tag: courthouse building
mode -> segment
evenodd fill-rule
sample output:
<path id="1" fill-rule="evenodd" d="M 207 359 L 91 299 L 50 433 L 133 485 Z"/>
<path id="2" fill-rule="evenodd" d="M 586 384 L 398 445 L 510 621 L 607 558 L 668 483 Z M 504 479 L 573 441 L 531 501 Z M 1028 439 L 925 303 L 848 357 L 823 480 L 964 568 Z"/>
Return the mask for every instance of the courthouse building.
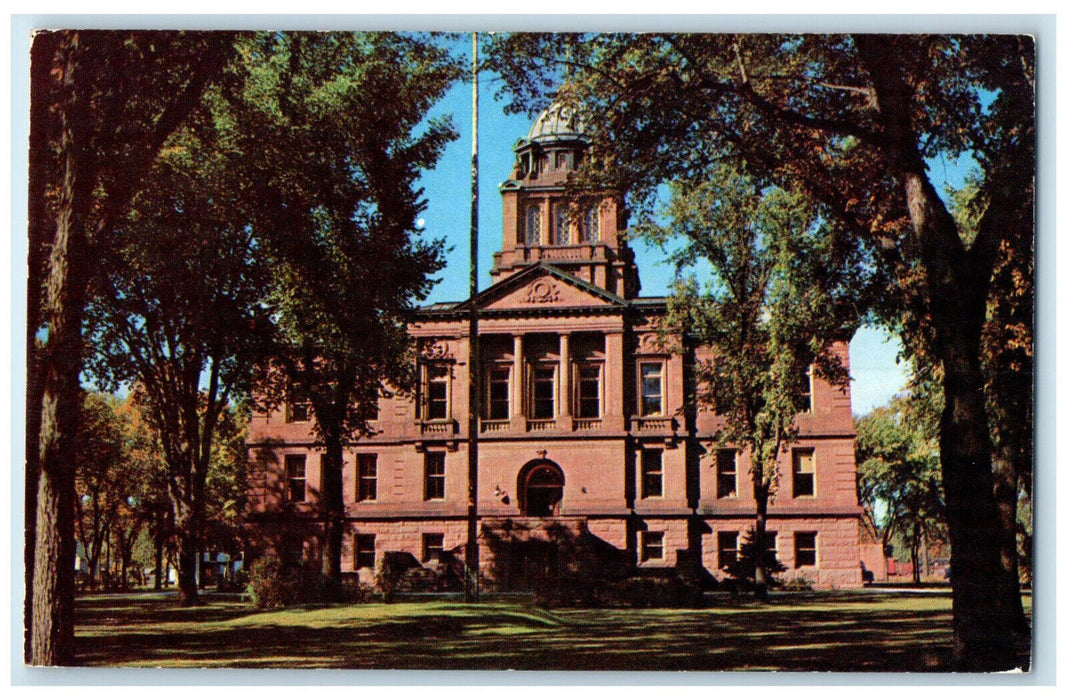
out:
<path id="1" fill-rule="evenodd" d="M 705 348 L 693 347 L 683 338 L 663 339 L 656 327 L 667 309 L 664 297 L 642 297 L 634 256 L 623 237 L 627 217 L 617 196 L 578 197 L 565 186 L 581 163 L 585 146 L 580 117 L 558 104 L 545 111 L 515 147 L 516 161 L 511 177 L 500 186 L 504 213 L 501 249 L 495 254 L 491 286 L 472 300 L 426 305 L 414 318 L 409 331 L 420 345 L 419 388 L 413 397 L 381 398 L 373 435 L 350 444 L 345 455 L 344 498 L 347 523 L 342 568 L 369 582 L 386 552 L 407 552 L 428 566 L 446 550 L 461 556 L 467 535 L 469 317 L 472 301 L 479 310 L 480 372 L 477 505 L 480 539 L 498 535 L 537 537 L 552 528 L 602 539 L 636 567 L 660 568 L 695 565 L 720 580 L 754 521 L 755 507 L 746 453 L 715 444 L 721 417 L 692 403 L 694 364 L 709 356 Z M 862 584 L 850 390 L 812 379 L 807 411 L 796 417 L 801 437 L 781 456 L 779 485 L 769 509 L 768 530 L 786 579 L 800 575 L 818 587 L 848 587 Z M 307 408 L 299 404 L 252 416 L 249 443 L 255 476 L 251 516 L 289 559 L 314 559 L 318 552 L 313 523 L 322 452 L 315 445 Z M 493 553 L 480 547 L 483 566 L 488 572 Z M 847 365 L 847 346 L 839 349 Z"/>

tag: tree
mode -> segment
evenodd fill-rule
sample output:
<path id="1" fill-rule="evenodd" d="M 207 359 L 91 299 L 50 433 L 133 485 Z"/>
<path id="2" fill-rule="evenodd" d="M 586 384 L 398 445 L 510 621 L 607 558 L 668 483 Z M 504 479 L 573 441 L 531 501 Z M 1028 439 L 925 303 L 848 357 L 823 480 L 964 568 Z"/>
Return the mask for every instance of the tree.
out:
<path id="1" fill-rule="evenodd" d="M 75 469 L 75 520 L 77 536 L 85 551 L 89 568 L 90 586 L 95 586 L 99 572 L 98 566 L 101 552 L 119 516 L 119 511 L 133 483 L 124 467 L 127 459 L 124 428 L 106 396 L 91 392 L 84 397 L 83 413 L 76 442 L 77 463 Z"/>
<path id="2" fill-rule="evenodd" d="M 341 491 L 345 441 L 367 432 L 381 393 L 412 387 L 414 361 L 404 323 L 415 302 L 424 298 L 443 263 L 441 242 L 425 242 L 416 235 L 415 222 L 424 205 L 416 181 L 422 170 L 433 166 L 455 133 L 446 120 L 424 120 L 428 108 L 440 98 L 460 73 L 454 60 L 430 38 L 392 34 L 293 34 L 261 35 L 247 47 L 245 55 L 255 57 L 243 95 L 228 95 L 228 118 L 240 126 L 238 145 L 246 155 L 247 170 L 239 180 L 250 184 L 261 211 L 251 222 L 273 271 L 266 307 L 274 333 L 272 347 L 265 359 L 259 390 L 265 406 L 276 405 L 297 389 L 310 402 L 316 434 L 324 449 L 320 501 L 324 526 L 322 570 L 327 579 L 339 580 L 344 503 Z"/>
<path id="3" fill-rule="evenodd" d="M 925 542 L 941 539 L 944 532 L 944 511 L 936 437 L 929 423 L 922 420 L 922 412 L 931 413 L 931 408 L 918 405 L 925 399 L 920 391 L 906 396 L 894 398 L 889 406 L 877 408 L 856 422 L 857 487 L 861 504 L 880 533 L 884 551 L 894 537 L 900 537 L 909 549 L 913 566 L 913 581 L 919 583 L 919 551 Z"/>
<path id="4" fill-rule="evenodd" d="M 725 418 L 717 442 L 738 447 L 748 453 L 756 507 L 753 535 L 756 595 L 766 601 L 770 575 L 763 559 L 768 505 L 778 485 L 778 461 L 785 447 L 797 437 L 796 415 L 804 409 L 801 404 L 811 373 L 841 385 L 848 377 L 833 344 L 848 341 L 859 319 L 848 296 L 865 278 L 858 256 L 848 254 L 853 248 L 834 244 L 836 236 L 807 199 L 797 193 L 764 186 L 733 168 L 724 166 L 713 171 L 713 179 L 695 185 L 675 183 L 666 212 L 667 225 L 650 230 L 653 237 L 661 240 L 674 234 L 683 235 L 686 245 L 672 257 L 681 271 L 690 270 L 689 278 L 680 283 L 668 304 L 667 325 L 711 350 L 712 358 L 698 364 L 697 372 L 706 388 L 696 398 Z M 704 265 L 710 279 L 702 289 L 690 272 L 697 265 Z"/>
<path id="5" fill-rule="evenodd" d="M 769 548 L 766 537 L 762 550 L 758 550 L 755 542 L 756 538 L 754 529 L 750 528 L 743 533 L 741 542 L 738 547 L 736 561 L 726 565 L 725 571 L 735 579 L 756 584 L 762 569 L 766 586 L 777 581 L 777 575 L 785 571 L 786 567 L 778 560 L 776 552 Z"/>
<path id="6" fill-rule="evenodd" d="M 246 445 L 248 421 L 248 409 L 229 406 L 220 417 L 205 486 L 205 521 L 204 544 L 206 548 L 222 551 L 232 555 L 244 550 L 245 505 L 249 488 L 247 474 L 248 449 Z"/>
<path id="7" fill-rule="evenodd" d="M 197 601 L 196 557 L 201 548 L 206 502 L 206 485 L 218 427 L 231 401 L 249 395 L 252 365 L 258 357 L 260 335 L 255 328 L 255 315 L 267 284 L 265 261 L 256 254 L 256 240 L 247 223 L 245 202 L 227 193 L 234 157 L 208 109 L 190 116 L 184 128 L 176 131 L 150 171 L 126 218 L 116 223 L 105 267 L 94 282 L 100 288 L 87 308 L 88 339 L 94 351 L 88 364 L 93 376 L 111 387 L 129 384 L 157 438 L 166 463 L 168 496 L 178 541 L 179 604 L 190 605 Z"/>
<path id="8" fill-rule="evenodd" d="M 127 459 L 131 469 L 139 475 L 134 496 L 137 502 L 131 511 L 141 526 L 146 528 L 153 556 L 139 556 L 141 538 L 133 538 L 129 556 L 145 562 L 152 561 L 156 572 L 155 589 L 162 589 L 163 553 L 165 545 L 171 540 L 174 529 L 172 519 L 173 509 L 170 504 L 167 483 L 167 471 L 162 448 L 143 410 L 137 405 L 136 392 L 131 392 L 114 408 L 126 429 L 126 447 Z"/>
<path id="9" fill-rule="evenodd" d="M 1034 123 L 1033 40 L 1022 36 L 844 35 L 498 35 L 488 53 L 513 97 L 513 109 L 535 110 L 566 64 L 572 92 L 588 106 L 594 146 L 608 163 L 604 177 L 617 186 L 629 187 L 634 211 L 647 210 L 661 181 L 699 177 L 720 158 L 740 159 L 773 182 L 794 184 L 878 252 L 872 263 L 885 277 L 886 287 L 877 307 L 884 320 L 901 329 L 906 346 L 930 340 L 931 357 L 944 374 L 945 407 L 940 422 L 940 453 L 952 550 L 954 638 L 959 668 L 966 670 L 1006 669 L 1017 666 L 1018 594 L 1012 587 L 1010 567 L 1000 560 L 1006 526 L 998 513 L 988 415 L 980 350 L 991 294 L 991 277 L 1007 246 L 1033 239 Z M 974 239 L 967 242 L 927 173 L 928 160 L 971 155 L 980 170 L 981 213 Z"/>
<path id="10" fill-rule="evenodd" d="M 163 142 L 198 102 L 201 93 L 229 55 L 229 35 L 221 33 L 194 35 L 178 32 L 101 32 L 65 31 L 36 35 L 31 51 L 31 153 L 35 162 L 30 171 L 28 312 L 27 347 L 42 328 L 44 339 L 36 364 L 28 369 L 29 384 L 40 394 L 40 404 L 28 411 L 28 491 L 27 514 L 34 513 L 27 531 L 27 547 L 33 547 L 33 561 L 27 572 L 27 661 L 36 665 L 65 665 L 73 662 L 74 444 L 80 409 L 79 375 L 82 368 L 82 317 L 87 289 L 100 250 L 107 247 L 106 231 L 121 215 Z"/>
<path id="11" fill-rule="evenodd" d="M 1019 628 L 1026 628 L 1026 619 L 1018 592 L 1021 576 L 1016 530 L 1021 529 L 1025 539 L 1032 526 L 1028 511 L 1021 512 L 1017 504 L 1028 502 L 1033 488 L 1033 452 L 1034 378 L 1033 368 L 1034 308 L 1034 239 L 1031 227 L 1018 221 L 1003 233 L 991 279 L 991 287 L 981 345 L 981 359 L 993 446 L 995 497 L 1001 528 L 1001 561 L 1008 562 L 1001 572 L 1005 588 L 1012 591 L 1012 614 Z M 965 240 L 974 240 L 986 208 L 988 195 L 983 192 L 979 180 L 971 179 L 962 189 L 950 192 L 949 205 Z M 1024 202 L 1025 206 L 1032 209 L 1032 202 Z"/>

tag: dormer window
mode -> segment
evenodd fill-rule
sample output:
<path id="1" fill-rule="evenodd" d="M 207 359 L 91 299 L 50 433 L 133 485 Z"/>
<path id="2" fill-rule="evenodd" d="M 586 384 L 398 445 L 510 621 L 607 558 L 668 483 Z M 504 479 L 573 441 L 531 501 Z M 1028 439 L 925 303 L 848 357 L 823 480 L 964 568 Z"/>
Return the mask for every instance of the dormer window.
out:
<path id="1" fill-rule="evenodd" d="M 527 208 L 525 218 L 525 244 L 529 247 L 533 247 L 541 245 L 541 215 L 539 206 L 531 206 Z"/>

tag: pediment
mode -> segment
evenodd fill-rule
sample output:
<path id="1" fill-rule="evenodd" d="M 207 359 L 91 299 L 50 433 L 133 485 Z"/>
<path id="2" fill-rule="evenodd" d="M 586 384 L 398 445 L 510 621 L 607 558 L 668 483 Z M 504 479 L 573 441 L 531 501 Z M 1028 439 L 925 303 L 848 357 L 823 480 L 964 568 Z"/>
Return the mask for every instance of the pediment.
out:
<path id="1" fill-rule="evenodd" d="M 527 269 L 491 287 L 480 294 L 478 299 L 480 310 L 538 309 L 594 307 L 599 308 L 624 305 L 625 301 L 613 294 L 549 266 L 541 264 Z"/>

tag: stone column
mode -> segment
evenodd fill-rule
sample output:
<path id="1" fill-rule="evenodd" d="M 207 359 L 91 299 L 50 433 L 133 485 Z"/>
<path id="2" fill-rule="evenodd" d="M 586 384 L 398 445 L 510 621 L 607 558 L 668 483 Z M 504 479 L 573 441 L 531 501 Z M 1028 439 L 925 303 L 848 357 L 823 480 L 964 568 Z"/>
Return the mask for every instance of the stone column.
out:
<path id="1" fill-rule="evenodd" d="M 571 410 L 570 403 L 570 366 L 569 333 L 564 332 L 559 335 L 559 353 L 560 357 L 559 368 L 559 406 L 557 412 L 560 422 L 559 428 L 570 429 Z"/>
<path id="2" fill-rule="evenodd" d="M 513 336 L 513 362 L 511 382 L 511 413 L 513 426 L 521 424 L 524 430 L 525 416 L 523 402 L 523 373 L 524 361 L 523 336 L 520 332 Z"/>

